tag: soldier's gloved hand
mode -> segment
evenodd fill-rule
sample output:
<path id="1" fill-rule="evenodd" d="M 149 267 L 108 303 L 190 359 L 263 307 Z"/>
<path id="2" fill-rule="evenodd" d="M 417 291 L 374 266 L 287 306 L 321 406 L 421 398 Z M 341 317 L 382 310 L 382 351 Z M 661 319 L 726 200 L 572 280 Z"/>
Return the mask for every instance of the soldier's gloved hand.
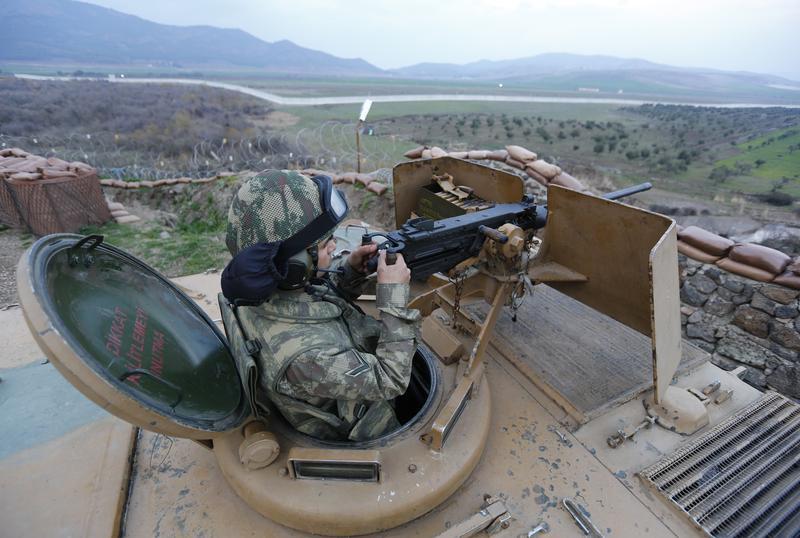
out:
<path id="1" fill-rule="evenodd" d="M 396 254 L 396 262 L 392 265 L 386 265 L 386 250 L 380 250 L 377 271 L 377 280 L 378 284 L 404 284 L 409 283 L 411 273 L 405 262 L 401 253 Z"/>
<path id="2" fill-rule="evenodd" d="M 348 258 L 348 262 L 352 268 L 361 273 L 367 273 L 367 263 L 375 254 L 377 250 L 377 245 L 373 243 L 365 245 L 360 245 L 351 252 Z"/>

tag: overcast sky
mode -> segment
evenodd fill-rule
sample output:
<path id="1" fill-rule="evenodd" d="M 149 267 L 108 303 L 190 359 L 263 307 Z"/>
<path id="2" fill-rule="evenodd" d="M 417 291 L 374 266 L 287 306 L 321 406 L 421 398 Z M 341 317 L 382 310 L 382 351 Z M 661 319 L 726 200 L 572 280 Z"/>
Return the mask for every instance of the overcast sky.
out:
<path id="1" fill-rule="evenodd" d="M 349 58 L 360 57 L 382 68 L 394 68 L 427 61 L 461 63 L 484 59 L 510 59 L 550 52 L 564 52 L 635 57 L 665 64 L 770 73 L 800 80 L 800 0 L 473 0 L 469 1 L 447 0 L 282 0 L 88 0 L 94 3 L 161 23 L 179 25 L 201 24 L 239 28 L 267 41 L 288 39 L 302 46 Z"/>

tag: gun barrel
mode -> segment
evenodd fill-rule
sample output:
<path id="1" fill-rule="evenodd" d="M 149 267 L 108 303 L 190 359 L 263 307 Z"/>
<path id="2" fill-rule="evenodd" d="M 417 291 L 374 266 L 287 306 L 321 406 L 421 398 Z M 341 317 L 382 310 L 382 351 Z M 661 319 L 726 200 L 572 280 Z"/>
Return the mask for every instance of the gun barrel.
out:
<path id="1" fill-rule="evenodd" d="M 602 197 L 609 200 L 615 200 L 641 192 L 646 191 L 652 188 L 652 184 L 649 182 L 645 182 L 640 184 L 629 187 L 608 193 L 604 194 Z"/>

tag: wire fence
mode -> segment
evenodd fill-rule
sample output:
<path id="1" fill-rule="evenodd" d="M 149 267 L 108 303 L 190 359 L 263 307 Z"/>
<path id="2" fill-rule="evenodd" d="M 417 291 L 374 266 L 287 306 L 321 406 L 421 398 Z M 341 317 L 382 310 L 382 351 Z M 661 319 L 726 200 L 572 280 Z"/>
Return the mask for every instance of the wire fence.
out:
<path id="1" fill-rule="evenodd" d="M 327 121 L 314 128 L 302 128 L 295 133 L 258 136 L 233 140 L 225 138 L 201 140 L 177 156 L 139 148 L 135 140 L 120 134 L 76 132 L 65 135 L 15 136 L 0 133 L 0 147 L 18 147 L 39 155 L 87 163 L 97 168 L 100 178 L 154 180 L 176 177 L 200 178 L 221 173 L 272 168 L 322 168 L 341 171 L 355 170 L 357 162 L 356 124 L 337 121 Z M 391 167 L 402 159 L 402 154 L 414 144 L 395 135 L 379 133 L 376 126 L 363 127 L 361 138 L 361 163 L 364 170 Z"/>

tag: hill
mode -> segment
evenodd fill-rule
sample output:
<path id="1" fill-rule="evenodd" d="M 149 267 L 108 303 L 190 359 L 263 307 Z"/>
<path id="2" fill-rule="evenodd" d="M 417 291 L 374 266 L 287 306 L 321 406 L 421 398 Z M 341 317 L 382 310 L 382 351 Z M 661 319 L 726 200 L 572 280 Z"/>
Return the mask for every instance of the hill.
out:
<path id="1" fill-rule="evenodd" d="M 270 72 L 301 73 L 314 73 L 332 75 L 374 75 L 383 73 L 380 69 L 361 59 L 342 59 L 326 53 L 301 47 L 287 40 L 269 43 L 238 29 L 225 29 L 208 26 L 174 26 L 159 24 L 103 7 L 70 0 L 6 0 L 3 4 L 3 15 L 0 19 L 0 61 L 97 64 L 148 64 L 172 66 L 222 66 L 260 68 Z"/>
<path id="2" fill-rule="evenodd" d="M 575 91 L 582 89 L 608 93 L 627 93 L 658 95 L 690 96 L 712 94 L 723 98 L 730 97 L 796 100 L 800 95 L 800 83 L 772 75 L 743 72 L 734 72 L 703 68 L 686 68 L 660 64 L 641 59 L 596 55 L 584 55 L 560 53 L 548 53 L 519 59 L 495 61 L 485 60 L 463 64 L 422 63 L 394 70 L 394 75 L 413 78 L 450 79 L 502 82 L 507 85 L 547 91 Z"/>

